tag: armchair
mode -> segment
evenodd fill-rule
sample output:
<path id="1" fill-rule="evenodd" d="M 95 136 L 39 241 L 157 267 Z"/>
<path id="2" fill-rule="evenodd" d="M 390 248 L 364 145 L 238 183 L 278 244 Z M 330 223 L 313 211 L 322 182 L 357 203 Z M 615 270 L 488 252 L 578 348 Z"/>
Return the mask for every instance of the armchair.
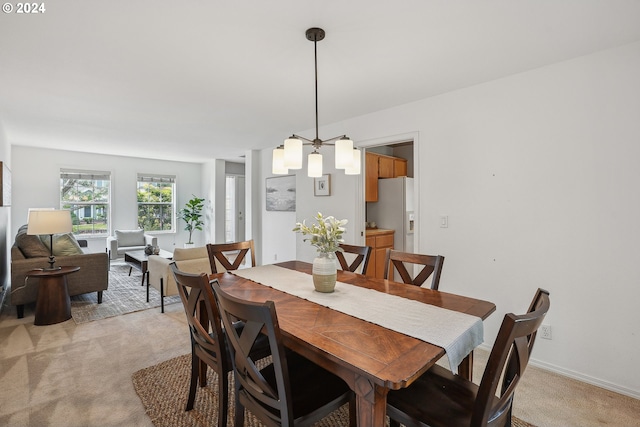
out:
<path id="1" fill-rule="evenodd" d="M 111 260 L 124 256 L 125 251 L 142 250 L 147 245 L 157 246 L 157 237 L 144 233 L 144 230 L 141 229 L 137 230 L 114 230 L 114 236 L 107 237 L 107 251 Z"/>
<path id="2" fill-rule="evenodd" d="M 148 260 L 147 269 L 148 273 L 147 292 L 147 302 L 149 302 L 149 286 L 153 287 L 159 291 L 161 295 L 161 312 L 164 312 L 164 297 L 178 294 L 178 290 L 176 282 L 171 269 L 170 264 L 175 261 L 177 268 L 183 272 L 197 274 L 201 273 L 212 274 L 208 253 L 206 247 L 196 247 L 194 248 L 175 248 L 173 254 L 173 258 L 169 259 L 154 255 L 148 256 Z"/>

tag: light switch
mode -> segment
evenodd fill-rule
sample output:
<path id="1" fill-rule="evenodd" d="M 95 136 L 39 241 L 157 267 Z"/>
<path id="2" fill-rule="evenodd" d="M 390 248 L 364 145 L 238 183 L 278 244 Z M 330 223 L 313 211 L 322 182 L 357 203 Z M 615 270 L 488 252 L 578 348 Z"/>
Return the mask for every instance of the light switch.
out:
<path id="1" fill-rule="evenodd" d="M 440 227 L 443 228 L 448 228 L 448 216 L 444 215 L 443 215 L 441 216 L 440 217 Z"/>

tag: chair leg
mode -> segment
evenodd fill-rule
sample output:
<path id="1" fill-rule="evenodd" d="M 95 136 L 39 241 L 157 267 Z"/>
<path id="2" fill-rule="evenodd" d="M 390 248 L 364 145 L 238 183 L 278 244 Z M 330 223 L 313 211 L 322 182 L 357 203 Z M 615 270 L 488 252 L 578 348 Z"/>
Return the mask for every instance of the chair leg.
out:
<path id="1" fill-rule="evenodd" d="M 161 313 L 164 313 L 164 294 L 163 281 L 161 277 L 160 285 L 161 303 Z"/>
<path id="2" fill-rule="evenodd" d="M 200 361 L 198 357 L 192 352 L 192 357 L 191 372 L 189 392 L 188 399 L 185 409 L 185 411 L 189 411 L 193 409 L 198 380 L 199 370 L 199 365 Z"/>
<path id="3" fill-rule="evenodd" d="M 101 304 L 102 303 L 103 291 L 98 291 L 97 294 L 97 298 L 98 304 Z"/>
<path id="4" fill-rule="evenodd" d="M 218 401 L 218 427 L 227 427 L 228 405 L 228 373 L 224 372 L 218 372 L 218 377 L 219 387 L 218 394 L 219 398 Z"/>
<path id="5" fill-rule="evenodd" d="M 207 383 L 207 371 L 208 367 L 206 363 L 204 361 L 200 361 L 199 368 L 199 379 L 200 387 L 206 387 Z"/>
<path id="6" fill-rule="evenodd" d="M 244 426 L 244 419 L 245 411 L 244 406 L 240 403 L 239 398 L 239 392 L 238 394 L 239 388 L 237 384 L 238 382 L 236 379 L 235 394 L 235 405 L 234 426 Z"/>
<path id="7" fill-rule="evenodd" d="M 22 304 L 16 306 L 17 310 L 17 318 L 20 319 L 24 317 L 24 305 Z"/>
<path id="8" fill-rule="evenodd" d="M 353 394 L 348 404 L 349 418 L 349 426 L 352 427 L 356 427 L 357 425 L 357 406 L 355 394 Z"/>

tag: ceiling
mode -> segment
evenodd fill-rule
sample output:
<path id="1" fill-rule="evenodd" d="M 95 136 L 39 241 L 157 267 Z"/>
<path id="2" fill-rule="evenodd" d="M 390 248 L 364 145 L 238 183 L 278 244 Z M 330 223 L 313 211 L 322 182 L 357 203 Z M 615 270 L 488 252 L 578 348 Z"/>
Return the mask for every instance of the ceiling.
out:
<path id="1" fill-rule="evenodd" d="M 315 121 L 313 44 L 305 38 L 305 29 L 316 26 L 326 30 L 326 38 L 318 44 L 319 121 L 321 126 L 609 48 L 640 40 L 640 0 L 402 0 L 394 2 L 379 0 L 242 0 L 159 0 L 58 0 L 46 3 L 44 14 L 0 13 L 0 127 L 10 144 L 142 157 L 202 162 L 214 158 L 239 161 L 245 150 L 275 147 L 293 132 L 312 138 Z"/>

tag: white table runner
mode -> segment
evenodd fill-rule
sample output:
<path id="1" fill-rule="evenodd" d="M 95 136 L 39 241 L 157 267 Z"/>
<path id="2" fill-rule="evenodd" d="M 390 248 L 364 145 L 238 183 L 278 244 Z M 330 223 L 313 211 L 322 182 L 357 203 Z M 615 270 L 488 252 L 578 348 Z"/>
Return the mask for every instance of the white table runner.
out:
<path id="1" fill-rule="evenodd" d="M 452 372 L 457 372 L 458 365 L 475 348 L 483 342 L 483 321 L 478 317 L 446 309 L 374 290 L 338 282 L 333 293 L 315 292 L 311 275 L 272 264 L 229 272 L 239 276 L 361 319 L 444 348 L 447 354 Z"/>

